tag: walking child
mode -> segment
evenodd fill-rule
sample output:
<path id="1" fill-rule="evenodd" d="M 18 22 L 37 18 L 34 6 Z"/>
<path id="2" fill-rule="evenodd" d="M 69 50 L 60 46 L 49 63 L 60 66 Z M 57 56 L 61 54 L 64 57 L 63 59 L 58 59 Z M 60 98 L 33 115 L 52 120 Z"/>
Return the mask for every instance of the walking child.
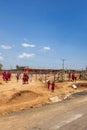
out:
<path id="1" fill-rule="evenodd" d="M 51 84 L 51 88 L 52 92 L 54 92 L 55 86 L 54 80 Z"/>

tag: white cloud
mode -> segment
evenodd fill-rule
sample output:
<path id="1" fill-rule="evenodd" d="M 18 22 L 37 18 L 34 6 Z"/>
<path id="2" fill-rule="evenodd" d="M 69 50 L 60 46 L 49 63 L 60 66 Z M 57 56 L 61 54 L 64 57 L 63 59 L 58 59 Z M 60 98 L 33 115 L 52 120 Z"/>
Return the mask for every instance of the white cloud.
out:
<path id="1" fill-rule="evenodd" d="M 12 47 L 8 45 L 0 45 L 1 48 L 6 49 L 11 49 Z"/>
<path id="2" fill-rule="evenodd" d="M 30 58 L 34 56 L 36 54 L 30 53 L 32 54 L 27 53 L 23 53 L 18 56 L 18 57 L 22 59 L 25 58 Z"/>
<path id="3" fill-rule="evenodd" d="M 26 43 L 22 43 L 22 46 L 28 48 L 26 47 L 31 47 L 31 48 L 35 47 L 35 45 Z"/>
<path id="4" fill-rule="evenodd" d="M 0 52 L 0 60 L 3 60 L 4 58 Z"/>
<path id="5" fill-rule="evenodd" d="M 46 46 L 42 48 L 45 50 L 48 51 L 52 50 L 51 49 L 51 48 L 47 46 Z"/>

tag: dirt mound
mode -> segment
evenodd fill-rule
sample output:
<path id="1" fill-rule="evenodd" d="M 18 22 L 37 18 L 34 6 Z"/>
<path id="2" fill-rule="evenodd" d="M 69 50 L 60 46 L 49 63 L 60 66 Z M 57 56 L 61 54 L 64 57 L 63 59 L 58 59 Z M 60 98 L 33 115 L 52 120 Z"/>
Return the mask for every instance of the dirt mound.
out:
<path id="1" fill-rule="evenodd" d="M 7 96 L 3 94 L 1 94 L 0 97 L 0 105 L 1 107 L 4 103 L 5 105 L 8 100 Z"/>
<path id="2" fill-rule="evenodd" d="M 41 95 L 31 91 L 25 90 L 21 91 L 20 91 L 13 94 L 7 103 L 19 103 L 33 100 L 40 96 L 41 96 Z"/>
<path id="3" fill-rule="evenodd" d="M 0 84 L 1 85 L 2 85 L 1 81 Z"/>
<path id="4" fill-rule="evenodd" d="M 78 88 L 87 88 L 87 83 L 78 83 L 76 84 Z"/>

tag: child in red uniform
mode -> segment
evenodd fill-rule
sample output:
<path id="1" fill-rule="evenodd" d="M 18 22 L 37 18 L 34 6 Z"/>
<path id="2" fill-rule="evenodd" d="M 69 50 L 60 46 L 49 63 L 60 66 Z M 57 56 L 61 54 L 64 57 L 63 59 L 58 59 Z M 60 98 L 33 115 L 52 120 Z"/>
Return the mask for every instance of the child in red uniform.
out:
<path id="1" fill-rule="evenodd" d="M 48 90 L 50 88 L 50 84 L 51 86 L 50 79 L 47 83 Z"/>
<path id="2" fill-rule="evenodd" d="M 19 73 L 17 73 L 16 75 L 17 83 L 19 79 Z"/>
<path id="3" fill-rule="evenodd" d="M 3 72 L 2 75 L 3 80 L 5 81 L 6 72 Z"/>
<path id="4" fill-rule="evenodd" d="M 23 76 L 23 84 L 28 83 L 29 78 L 28 74 L 24 73 Z"/>
<path id="5" fill-rule="evenodd" d="M 75 75 L 76 74 L 72 73 L 72 81 L 76 80 L 75 79 Z"/>
<path id="6" fill-rule="evenodd" d="M 27 83 L 26 82 L 26 74 L 24 72 L 23 77 L 23 84 Z"/>
<path id="7" fill-rule="evenodd" d="M 55 86 L 54 80 L 51 84 L 51 88 L 52 92 L 54 92 Z"/>

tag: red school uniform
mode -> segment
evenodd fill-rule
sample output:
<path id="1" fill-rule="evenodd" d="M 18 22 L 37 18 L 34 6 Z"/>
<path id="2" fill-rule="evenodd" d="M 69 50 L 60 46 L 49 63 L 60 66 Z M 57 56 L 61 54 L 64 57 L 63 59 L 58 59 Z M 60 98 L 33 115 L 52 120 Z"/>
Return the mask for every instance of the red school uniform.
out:
<path id="1" fill-rule="evenodd" d="M 53 93 L 55 88 L 55 83 L 53 81 L 51 84 L 51 89 Z"/>

